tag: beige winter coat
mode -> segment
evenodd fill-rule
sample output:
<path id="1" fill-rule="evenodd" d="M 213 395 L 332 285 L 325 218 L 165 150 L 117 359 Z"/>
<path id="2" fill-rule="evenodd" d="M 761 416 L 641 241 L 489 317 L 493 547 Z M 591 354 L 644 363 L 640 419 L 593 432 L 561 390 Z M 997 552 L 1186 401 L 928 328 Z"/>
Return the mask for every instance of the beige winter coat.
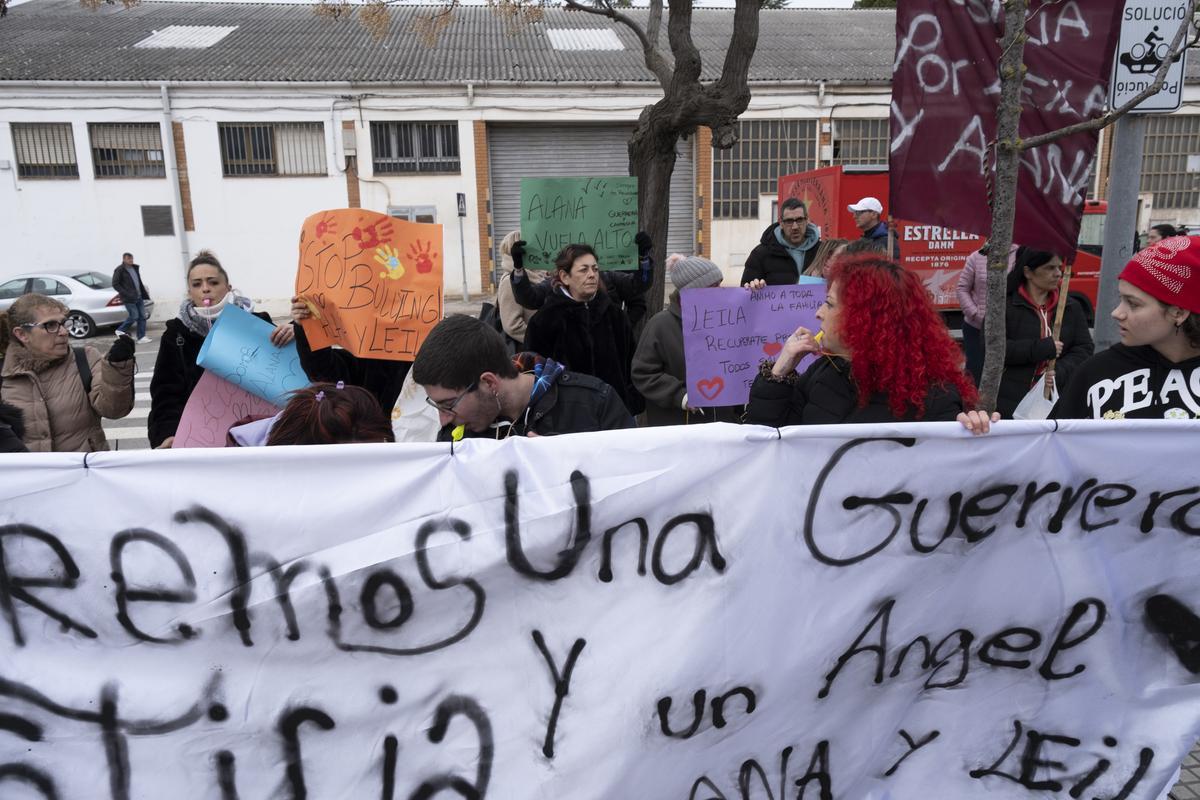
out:
<path id="1" fill-rule="evenodd" d="M 101 418 L 117 419 L 128 415 L 134 404 L 133 380 L 135 363 L 133 358 L 117 365 L 110 364 L 100 352 L 89 346 L 84 348 L 92 373 L 91 395 L 86 395 L 73 352 L 56 361 L 36 360 L 23 345 L 13 340 L 5 354 L 3 369 L 0 373 L 0 398 L 21 409 L 24 415 L 26 445 L 31 452 L 91 452 L 110 449 L 101 425 Z"/>
<path id="2" fill-rule="evenodd" d="M 518 303 L 514 297 L 511 283 L 513 263 L 510 255 L 501 253 L 501 265 L 504 272 L 497 286 L 496 304 L 504 331 L 510 337 L 520 343 L 524 343 L 528 322 L 538 310 L 525 308 Z M 532 283 L 539 283 L 547 277 L 548 273 L 538 270 L 527 270 L 526 274 Z"/>

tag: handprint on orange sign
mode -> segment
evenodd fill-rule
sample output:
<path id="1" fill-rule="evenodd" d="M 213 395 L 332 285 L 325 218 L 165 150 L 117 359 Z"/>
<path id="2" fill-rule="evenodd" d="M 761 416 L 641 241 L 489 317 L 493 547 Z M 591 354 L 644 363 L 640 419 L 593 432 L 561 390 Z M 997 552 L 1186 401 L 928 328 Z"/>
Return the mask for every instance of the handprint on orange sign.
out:
<path id="1" fill-rule="evenodd" d="M 436 258 L 438 254 L 432 251 L 432 242 L 426 241 L 423 247 L 419 241 L 411 244 L 409 248 L 409 255 L 416 258 L 416 268 L 418 273 L 429 273 L 433 267 L 433 258 Z"/>
<path id="2" fill-rule="evenodd" d="M 377 249 L 374 257 L 377 262 L 386 267 L 387 271 L 379 273 L 380 277 L 393 280 L 399 280 L 405 275 L 405 269 L 403 264 L 399 259 L 398 252 L 393 248 L 386 245 Z"/>
<path id="3" fill-rule="evenodd" d="M 390 241 L 394 233 L 394 229 L 389 218 L 381 221 L 377 221 L 365 227 L 355 227 L 352 232 L 353 238 L 359 242 L 362 250 L 371 250 Z"/>
<path id="4" fill-rule="evenodd" d="M 328 234 L 336 235 L 337 227 L 331 215 L 325 214 L 315 227 L 315 234 L 316 238 L 320 239 L 324 237 Z"/>
<path id="5" fill-rule="evenodd" d="M 409 222 L 362 209 L 322 210 L 306 219 L 301 232 L 296 294 L 308 301 L 315 314 L 301 323 L 309 346 L 315 351 L 336 344 L 361 358 L 412 360 L 428 332 L 442 316 L 442 226 Z M 322 239 L 317 233 L 318 229 L 329 235 Z"/>

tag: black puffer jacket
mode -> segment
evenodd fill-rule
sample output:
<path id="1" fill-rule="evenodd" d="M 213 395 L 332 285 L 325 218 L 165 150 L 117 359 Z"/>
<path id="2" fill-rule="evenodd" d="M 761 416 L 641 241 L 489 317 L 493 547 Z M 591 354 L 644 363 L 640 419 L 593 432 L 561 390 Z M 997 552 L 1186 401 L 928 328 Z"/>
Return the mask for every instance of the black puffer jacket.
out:
<path id="1" fill-rule="evenodd" d="M 149 442 L 152 448 L 156 448 L 167 438 L 175 435 L 180 420 L 186 403 L 205 370 L 195 362 L 206 338 L 187 328 L 180 318 L 176 317 L 167 321 L 160 345 L 150 386 L 151 406 L 147 422 Z M 268 322 L 272 322 L 270 315 L 264 312 L 254 312 L 254 315 Z"/>
<path id="2" fill-rule="evenodd" d="M 635 344 L 630 324 L 625 314 L 616 306 L 607 292 L 601 291 L 589 302 L 578 302 L 556 288 L 529 322 L 526 334 L 526 349 L 562 364 L 568 371 L 595 376 L 612 386 L 628 410 L 635 415 L 644 410 L 644 400 L 633 385 L 631 377 L 631 365 Z"/>
<path id="3" fill-rule="evenodd" d="M 1116 344 L 1088 359 L 1075 370 L 1069 383 L 1065 385 L 1050 417 L 1056 419 L 1200 419 L 1200 356 L 1176 363 L 1169 361 L 1152 347 Z"/>
<path id="4" fill-rule="evenodd" d="M 753 249 L 747 258 L 741 280 L 742 286 L 753 280 L 763 279 L 768 285 L 793 285 L 798 283 L 800 274 L 795 261 L 785 247 L 779 243 L 775 233 L 780 224 L 774 223 L 765 230 L 758 245 Z M 809 222 L 803 245 L 808 246 L 804 252 L 803 269 L 807 269 L 811 264 L 819 247 L 819 228 Z"/>
<path id="5" fill-rule="evenodd" d="M 301 366 L 312 382 L 334 382 L 343 381 L 348 385 L 360 386 L 375 396 L 384 412 L 391 415 L 411 365 L 411 361 L 359 358 L 345 350 L 329 347 L 315 351 L 311 350 L 302 326 L 295 325 L 295 339 Z"/>
<path id="6" fill-rule="evenodd" d="M 19 408 L 8 403 L 0 401 L 0 453 L 29 452 L 23 441 L 24 433 L 23 415 Z"/>
<path id="7" fill-rule="evenodd" d="M 952 386 L 933 386 L 926 397 L 924 412 L 919 418 L 912 410 L 900 419 L 892 413 L 885 394 L 872 395 L 864 407 L 858 407 L 858 395 L 851 378 L 849 361 L 835 357 L 826 357 L 817 360 L 801 374 L 784 383 L 767 379 L 763 372 L 768 372 L 772 362 L 767 361 L 752 385 L 747 409 L 746 422 L 776 427 L 804 424 L 872 423 L 914 421 L 953 421 L 964 408 L 957 388 Z"/>
<path id="8" fill-rule="evenodd" d="M 1005 418 L 1011 418 L 1015 409 L 1036 381 L 1039 368 L 1055 354 L 1054 339 L 1048 336 L 1043 337 L 1041 315 L 1026 296 L 1017 290 L 1008 296 L 1006 306 L 1006 342 L 1005 365 L 997 397 L 997 411 Z M 1055 382 L 1060 392 L 1069 382 L 1074 372 L 1094 351 L 1094 346 L 1087 324 L 1086 313 L 1077 299 L 1068 296 L 1061 333 L 1064 348 L 1055 365 Z M 1049 322 L 1053 324 L 1057 305 L 1045 309 Z"/>

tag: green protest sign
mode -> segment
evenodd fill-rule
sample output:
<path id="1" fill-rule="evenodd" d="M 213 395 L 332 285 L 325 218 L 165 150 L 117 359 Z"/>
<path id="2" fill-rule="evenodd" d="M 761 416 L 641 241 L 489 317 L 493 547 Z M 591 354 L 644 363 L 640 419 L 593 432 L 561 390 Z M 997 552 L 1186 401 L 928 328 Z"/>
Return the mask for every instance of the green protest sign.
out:
<path id="1" fill-rule="evenodd" d="M 638 261 L 635 241 L 638 219 L 636 177 L 609 177 L 525 178 L 521 180 L 521 236 L 527 242 L 526 267 L 534 269 L 554 269 L 554 258 L 564 246 L 576 243 L 588 244 L 594 249 L 601 269 L 636 269 Z"/>

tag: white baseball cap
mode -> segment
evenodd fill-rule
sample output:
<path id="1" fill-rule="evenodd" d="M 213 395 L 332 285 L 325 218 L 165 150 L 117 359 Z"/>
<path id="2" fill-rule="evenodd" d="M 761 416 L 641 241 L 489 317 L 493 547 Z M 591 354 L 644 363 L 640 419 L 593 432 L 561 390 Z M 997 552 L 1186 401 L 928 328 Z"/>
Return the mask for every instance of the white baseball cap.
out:
<path id="1" fill-rule="evenodd" d="M 879 200 L 874 197 L 867 196 L 863 198 L 858 202 L 847 207 L 850 212 L 871 211 L 882 214 L 883 208 Z"/>

